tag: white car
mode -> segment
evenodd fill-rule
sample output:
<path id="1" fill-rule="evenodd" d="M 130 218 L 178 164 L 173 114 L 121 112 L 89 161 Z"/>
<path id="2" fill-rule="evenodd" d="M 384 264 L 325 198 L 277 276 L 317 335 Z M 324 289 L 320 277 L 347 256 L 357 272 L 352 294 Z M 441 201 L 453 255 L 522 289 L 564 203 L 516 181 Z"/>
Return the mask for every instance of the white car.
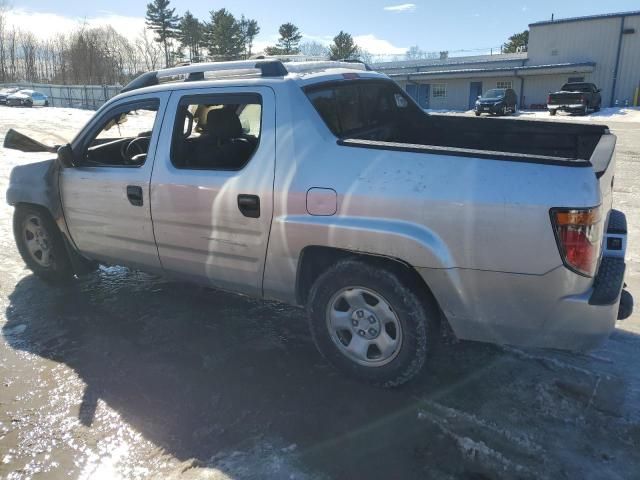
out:
<path id="1" fill-rule="evenodd" d="M 25 106 L 29 107 L 36 106 L 48 106 L 49 104 L 47 96 L 39 92 L 31 90 L 21 90 L 12 94 L 7 97 L 7 106 Z"/>

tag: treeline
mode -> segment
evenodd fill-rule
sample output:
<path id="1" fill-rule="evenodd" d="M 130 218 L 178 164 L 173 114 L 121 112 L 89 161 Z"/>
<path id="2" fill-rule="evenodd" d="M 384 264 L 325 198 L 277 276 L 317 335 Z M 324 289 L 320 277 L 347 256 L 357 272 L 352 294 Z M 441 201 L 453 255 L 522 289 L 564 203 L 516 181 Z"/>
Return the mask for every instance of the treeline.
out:
<path id="1" fill-rule="evenodd" d="M 367 54 L 359 49 L 350 34 L 341 31 L 329 47 L 317 42 L 303 42 L 301 30 L 292 23 L 284 23 L 279 29 L 279 38 L 276 44 L 265 48 L 263 52 L 254 52 L 254 42 L 260 31 L 258 21 L 243 16 L 236 17 L 225 8 L 211 11 L 208 18 L 202 21 L 188 11 L 181 16 L 177 15 L 169 0 L 155 0 L 147 5 L 146 26 L 135 39 L 128 39 L 109 26 L 97 27 L 81 24 L 76 31 L 42 39 L 30 32 L 8 24 L 0 1 L 0 84 L 23 81 L 37 83 L 104 85 L 109 84 L 125 84 L 140 73 L 184 62 L 219 61 L 246 59 L 258 53 L 269 56 L 304 55 L 310 57 L 341 59 L 367 58 Z"/>
<path id="2" fill-rule="evenodd" d="M 183 61 L 198 62 L 204 59 L 218 61 L 245 59 L 251 57 L 254 52 L 254 41 L 261 30 L 257 20 L 246 18 L 243 14 L 238 18 L 224 8 L 211 11 L 207 20 L 200 20 L 187 10 L 181 18 L 170 5 L 170 0 L 155 0 L 147 5 L 146 22 L 147 26 L 155 35 L 154 40 L 162 46 L 166 64 L 171 65 Z M 350 34 L 341 31 L 334 39 L 333 44 L 327 47 L 317 42 L 301 43 L 303 36 L 299 28 L 288 21 L 279 27 L 279 39 L 276 45 L 266 47 L 263 53 L 269 56 L 304 55 L 308 56 L 327 57 L 334 59 L 351 59 L 359 57 L 364 53 L 358 48 Z"/>
<path id="3" fill-rule="evenodd" d="M 7 83 L 23 81 L 37 83 L 101 85 L 125 84 L 138 73 L 160 67 L 162 60 L 162 50 L 144 30 L 135 41 L 130 41 L 110 27 L 94 27 L 80 26 L 77 31 L 67 34 L 60 34 L 45 40 L 39 39 L 32 33 L 12 27 L 8 27 L 0 11 L 0 83 Z"/>

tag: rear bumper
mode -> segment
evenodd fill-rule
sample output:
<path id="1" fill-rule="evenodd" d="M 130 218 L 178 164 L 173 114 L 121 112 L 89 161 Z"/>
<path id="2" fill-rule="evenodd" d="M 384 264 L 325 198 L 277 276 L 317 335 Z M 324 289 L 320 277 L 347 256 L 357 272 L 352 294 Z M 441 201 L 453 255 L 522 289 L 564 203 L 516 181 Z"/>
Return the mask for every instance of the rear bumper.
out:
<path id="1" fill-rule="evenodd" d="M 512 345 L 580 351 L 593 349 L 606 340 L 615 327 L 619 314 L 625 271 L 623 248 L 613 257 L 606 251 L 595 279 L 580 276 L 561 266 L 544 275 L 528 275 L 470 270 L 438 271 L 423 269 L 418 270 L 432 290 L 453 330 L 460 339 Z M 620 220 L 625 215 L 617 211 L 617 222 L 611 222 L 607 236 L 612 232 L 612 224 L 620 225 Z M 615 230 L 615 234 L 626 236 L 626 231 Z"/>
<path id="2" fill-rule="evenodd" d="M 565 111 L 580 111 L 584 110 L 585 106 L 585 104 L 574 104 L 554 105 L 550 104 L 547 106 L 548 110 Z"/>

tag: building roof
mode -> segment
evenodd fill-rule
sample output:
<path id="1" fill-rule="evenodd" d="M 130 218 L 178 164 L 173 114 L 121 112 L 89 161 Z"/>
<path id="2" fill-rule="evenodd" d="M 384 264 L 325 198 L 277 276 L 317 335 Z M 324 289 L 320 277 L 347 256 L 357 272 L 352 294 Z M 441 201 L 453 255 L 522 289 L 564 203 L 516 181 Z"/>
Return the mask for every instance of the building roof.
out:
<path id="1" fill-rule="evenodd" d="M 446 59 L 422 59 L 375 63 L 370 65 L 377 71 L 392 70 L 414 69 L 418 68 L 457 65 L 479 64 L 483 63 L 504 62 L 523 61 L 527 59 L 527 53 L 509 53 L 507 54 L 481 55 L 458 57 L 450 57 Z"/>
<path id="2" fill-rule="evenodd" d="M 562 19 L 558 19 L 543 21 L 536 22 L 529 25 L 530 27 L 553 24 L 561 23 L 565 23 L 587 21 L 602 19 L 615 18 L 640 15 L 640 11 L 630 11 L 626 12 L 622 12 L 587 16 L 579 17 L 574 17 Z"/>
<path id="3" fill-rule="evenodd" d="M 416 72 L 398 73 L 392 73 L 387 76 L 394 78 L 405 77 L 408 79 L 418 77 L 462 77 L 470 75 L 489 74 L 496 74 L 500 76 L 507 74 L 533 74 L 548 71 L 552 74 L 557 73 L 573 72 L 577 69 L 579 70 L 590 71 L 596 66 L 595 62 L 575 62 L 573 63 L 564 63 L 541 65 L 506 67 L 476 68 L 449 70 L 436 70 Z"/>

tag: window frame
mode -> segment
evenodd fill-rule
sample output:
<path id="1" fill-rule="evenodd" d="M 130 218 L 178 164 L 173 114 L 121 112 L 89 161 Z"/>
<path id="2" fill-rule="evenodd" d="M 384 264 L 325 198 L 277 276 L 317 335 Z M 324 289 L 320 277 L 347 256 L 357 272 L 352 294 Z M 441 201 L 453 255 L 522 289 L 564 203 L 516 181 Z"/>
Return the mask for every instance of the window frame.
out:
<path id="1" fill-rule="evenodd" d="M 435 84 L 431 84 L 431 95 L 432 99 L 442 99 L 447 98 L 448 94 L 448 90 L 447 83 L 437 83 Z M 442 94 L 440 94 L 436 95 L 436 91 L 438 87 L 442 87 Z"/>
<path id="2" fill-rule="evenodd" d="M 188 93 L 181 96 L 178 101 L 177 108 L 173 114 L 173 125 L 171 129 L 171 134 L 169 154 L 169 165 L 176 170 L 185 171 L 220 172 L 241 172 L 249 165 L 256 155 L 260 148 L 264 129 L 264 100 L 263 95 L 257 92 L 227 93 Z M 249 101 L 245 102 L 239 101 L 243 99 L 257 99 L 261 108 L 260 115 L 260 131 L 255 148 L 248 160 L 239 169 L 227 168 L 206 168 L 191 166 L 178 166 L 174 161 L 175 139 L 176 132 L 181 131 L 184 125 L 178 125 L 178 113 L 180 108 L 184 106 L 208 104 L 214 105 L 253 104 L 257 102 Z M 235 101 L 224 101 L 224 99 L 235 99 Z M 202 99 L 213 99 L 210 102 Z"/>
<path id="3" fill-rule="evenodd" d="M 106 121 L 116 115 L 141 109 L 145 107 L 154 106 L 156 109 L 156 115 L 151 133 L 150 144 L 153 136 L 160 127 L 159 121 L 162 105 L 162 100 L 158 97 L 147 97 L 149 98 L 136 99 L 114 105 L 103 112 L 95 120 L 78 143 L 78 146 L 73 148 L 76 166 L 83 168 L 115 168 L 138 169 L 146 165 L 148 158 L 142 163 L 138 165 L 114 165 L 86 164 L 86 155 L 91 143 L 96 139 L 106 124 Z M 138 108 L 131 108 L 135 106 Z"/>
<path id="4" fill-rule="evenodd" d="M 509 90 L 513 90 L 513 81 L 511 80 L 502 80 L 496 82 L 496 88 L 499 89 Z"/>

